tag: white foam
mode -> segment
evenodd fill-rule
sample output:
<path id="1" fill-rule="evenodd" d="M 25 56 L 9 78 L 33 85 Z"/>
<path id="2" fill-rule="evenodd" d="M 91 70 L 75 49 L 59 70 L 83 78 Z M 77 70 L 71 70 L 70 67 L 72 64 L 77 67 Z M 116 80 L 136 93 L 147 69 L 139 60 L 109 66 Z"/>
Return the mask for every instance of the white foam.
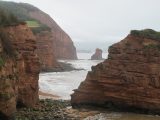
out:
<path id="1" fill-rule="evenodd" d="M 62 62 L 70 63 L 71 64 L 76 68 L 81 68 L 86 70 L 75 71 L 67 72 L 56 72 L 44 73 L 40 74 L 39 79 L 40 77 L 39 81 L 40 91 L 41 91 L 52 94 L 59 96 L 60 96 L 60 99 L 70 99 L 70 94 L 74 93 L 73 92 L 73 89 L 77 89 L 79 85 L 82 81 L 84 81 L 88 71 L 90 71 L 91 66 L 97 64 L 103 61 L 91 60 L 63 60 Z"/>

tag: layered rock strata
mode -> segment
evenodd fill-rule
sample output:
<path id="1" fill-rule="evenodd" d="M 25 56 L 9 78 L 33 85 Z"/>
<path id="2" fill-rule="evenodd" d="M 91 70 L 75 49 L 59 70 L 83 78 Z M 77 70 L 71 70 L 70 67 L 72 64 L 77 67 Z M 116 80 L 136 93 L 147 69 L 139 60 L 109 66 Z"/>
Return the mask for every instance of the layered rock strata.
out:
<path id="1" fill-rule="evenodd" d="M 16 61 L 12 56 L 8 55 L 7 51 L 5 49 L 7 48 L 2 44 L 5 42 L 2 42 L 2 38 L 0 36 L 0 119 L 7 119 L 7 117 L 9 117 L 13 115 L 16 110 L 16 104 L 17 88 L 16 86 L 17 82 L 17 76 L 18 72 L 16 68 Z"/>
<path id="2" fill-rule="evenodd" d="M 36 54 L 35 55 L 36 44 L 36 40 L 31 31 L 26 25 L 19 25 L 15 26 L 11 26 L 1 29 L 1 37 L 0 35 L 1 41 L 1 50 L 0 48 L 1 56 L 1 62 L 0 77 L 1 81 L 0 88 L 0 102 L 1 106 L 0 109 L 0 113 L 5 116 L 10 117 L 16 110 L 16 106 L 22 106 L 31 107 L 35 105 L 38 101 L 38 83 L 40 68 L 39 60 Z"/>
<path id="3" fill-rule="evenodd" d="M 60 66 L 56 59 L 55 54 L 53 50 L 54 48 L 53 44 L 54 44 L 52 40 L 53 36 L 52 33 L 48 32 L 49 31 L 46 31 L 36 34 L 36 45 L 37 47 L 36 52 L 40 60 L 41 66 L 41 71 L 52 71 L 53 67 L 54 69 L 56 68 L 60 68 Z"/>
<path id="4" fill-rule="evenodd" d="M 123 40 L 113 45 L 109 48 L 109 52 L 108 59 L 101 63 L 93 67 L 92 66 L 92 71 L 88 72 L 88 74 L 84 82 L 81 83 L 78 89 L 75 90 L 74 94 L 71 95 L 71 100 L 72 106 L 87 104 L 91 104 L 104 106 L 108 103 L 111 103 L 113 105 L 118 106 L 122 108 L 136 108 L 145 109 L 158 112 L 160 109 L 160 95 L 159 97 L 160 91 L 160 41 L 139 36 L 135 36 L 130 34 Z"/>
<path id="5" fill-rule="evenodd" d="M 91 56 L 91 60 L 102 60 L 103 59 L 102 56 L 102 50 L 98 48 L 94 51 L 96 52 Z"/>
<path id="6" fill-rule="evenodd" d="M 55 69 L 63 69 L 63 67 L 59 67 L 59 65 L 57 61 L 55 60 L 60 59 L 77 59 L 76 49 L 71 39 L 67 33 L 63 31 L 59 25 L 47 14 L 36 7 L 33 6 L 33 5 L 25 3 L 18 3 L 12 2 L 0 1 L 0 8 L 7 11 L 11 11 L 19 20 L 23 21 L 27 21 L 29 27 L 31 27 L 33 31 L 36 35 L 37 39 L 37 49 L 38 47 L 37 53 L 41 61 L 42 71 L 51 71 Z M 46 48 L 47 45 L 48 47 L 44 52 L 43 48 Z M 44 43 L 44 45 L 40 44 L 43 43 Z M 42 54 L 39 53 L 43 52 L 42 53 Z M 47 55 L 47 60 L 46 58 Z"/>

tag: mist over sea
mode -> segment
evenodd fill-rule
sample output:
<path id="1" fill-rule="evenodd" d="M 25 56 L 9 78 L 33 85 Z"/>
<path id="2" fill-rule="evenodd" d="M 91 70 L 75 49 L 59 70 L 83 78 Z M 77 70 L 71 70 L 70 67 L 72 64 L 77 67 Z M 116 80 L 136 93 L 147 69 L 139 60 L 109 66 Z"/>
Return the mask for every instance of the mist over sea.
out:
<path id="1" fill-rule="evenodd" d="M 66 72 L 57 72 L 41 73 L 39 77 L 39 83 L 40 91 L 54 95 L 59 96 L 58 99 L 66 99 L 64 100 L 70 99 L 70 94 L 72 94 L 74 89 L 77 89 L 80 83 L 85 80 L 87 73 L 87 72 L 91 70 L 91 66 L 97 65 L 99 63 L 103 61 L 104 60 L 90 60 L 90 58 L 93 53 L 77 53 L 79 60 L 59 60 L 62 62 L 68 63 L 72 64 L 73 67 L 83 69 L 85 70 L 81 70 L 77 71 L 77 70 Z M 49 98 L 52 96 L 40 96 L 40 98 Z M 107 53 L 103 53 L 103 58 L 105 58 L 107 57 Z"/>

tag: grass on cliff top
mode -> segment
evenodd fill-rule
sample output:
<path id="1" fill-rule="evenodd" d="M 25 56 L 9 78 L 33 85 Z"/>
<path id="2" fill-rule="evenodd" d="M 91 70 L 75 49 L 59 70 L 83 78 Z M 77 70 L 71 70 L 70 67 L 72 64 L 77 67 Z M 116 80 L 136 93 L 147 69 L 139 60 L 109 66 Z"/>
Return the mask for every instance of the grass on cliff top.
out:
<path id="1" fill-rule="evenodd" d="M 10 12 L 6 10 L 4 10 L 0 8 L 0 27 L 14 25 L 19 24 L 20 21 L 19 21 L 15 15 Z"/>
<path id="2" fill-rule="evenodd" d="M 36 27 L 40 27 L 40 24 L 36 21 L 24 21 L 26 22 L 28 27 L 32 28 Z"/>
<path id="3" fill-rule="evenodd" d="M 51 31 L 51 27 L 50 29 L 47 25 L 42 24 L 37 21 L 24 21 L 26 22 L 28 27 L 30 27 L 33 33 L 36 34 L 41 32 L 42 31 Z"/>
<path id="4" fill-rule="evenodd" d="M 39 9 L 29 4 L 23 3 L 19 3 L 4 1 L 0 1 L 0 9 L 1 9 L 8 12 L 8 13 L 12 13 L 19 21 L 24 22 L 24 20 L 27 24 L 29 28 L 30 27 L 31 28 L 33 33 L 35 34 L 39 33 L 43 31 L 51 31 L 51 28 L 46 25 L 41 23 L 39 20 L 32 18 L 29 14 L 29 12 L 33 12 L 37 10 L 39 10 Z M 4 21 L 3 24 L 8 25 L 8 20 L 6 24 L 6 21 Z M 1 22 L 1 17 L 0 20 Z M 14 20 L 16 20 L 15 18 Z"/>
<path id="5" fill-rule="evenodd" d="M 142 30 L 131 30 L 130 34 L 135 36 L 140 37 L 151 39 L 156 40 L 160 40 L 160 32 L 154 31 L 156 30 L 149 29 L 146 29 Z"/>

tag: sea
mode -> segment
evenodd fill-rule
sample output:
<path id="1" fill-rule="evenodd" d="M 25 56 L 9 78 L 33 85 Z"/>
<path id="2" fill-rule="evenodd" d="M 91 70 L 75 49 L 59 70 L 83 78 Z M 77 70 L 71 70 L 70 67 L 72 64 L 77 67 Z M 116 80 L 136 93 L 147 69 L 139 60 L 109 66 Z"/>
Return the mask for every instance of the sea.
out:
<path id="1" fill-rule="evenodd" d="M 47 95 L 43 96 L 41 95 L 39 96 L 41 99 L 48 98 L 65 100 L 69 100 L 71 99 L 70 95 L 72 94 L 74 89 L 77 89 L 81 82 L 85 80 L 87 73 L 91 70 L 91 66 L 94 66 L 101 62 L 103 62 L 103 60 L 90 60 L 90 58 L 93 53 L 77 53 L 79 60 L 58 60 L 61 62 L 69 63 L 74 67 L 80 69 L 84 69 L 77 71 L 77 70 L 66 72 L 55 72 L 41 73 L 39 77 L 39 83 L 40 91 L 45 92 L 43 93 L 48 93 L 48 97 Z M 86 120 L 160 120 L 160 116 L 156 115 L 148 115 L 131 113 L 123 112 L 103 112 L 94 116 L 90 116 L 85 119 Z M 107 59 L 108 53 L 103 53 L 103 58 Z"/>
<path id="2" fill-rule="evenodd" d="M 57 96 L 59 97 L 55 98 L 56 99 L 60 99 L 67 100 L 71 99 L 70 95 L 72 94 L 74 89 L 77 89 L 81 82 L 84 81 L 88 72 L 89 71 L 91 70 L 91 66 L 94 66 L 103 61 L 104 60 L 90 60 L 91 56 L 94 53 L 77 53 L 78 59 L 79 60 L 58 60 L 61 62 L 69 63 L 75 68 L 80 69 L 82 70 L 78 70 L 63 72 L 55 72 L 41 73 L 39 77 L 39 83 L 40 91 Z M 40 94 L 40 98 L 52 98 L 52 96 L 41 96 Z M 105 58 L 107 57 L 107 53 L 103 53 L 103 58 Z"/>

